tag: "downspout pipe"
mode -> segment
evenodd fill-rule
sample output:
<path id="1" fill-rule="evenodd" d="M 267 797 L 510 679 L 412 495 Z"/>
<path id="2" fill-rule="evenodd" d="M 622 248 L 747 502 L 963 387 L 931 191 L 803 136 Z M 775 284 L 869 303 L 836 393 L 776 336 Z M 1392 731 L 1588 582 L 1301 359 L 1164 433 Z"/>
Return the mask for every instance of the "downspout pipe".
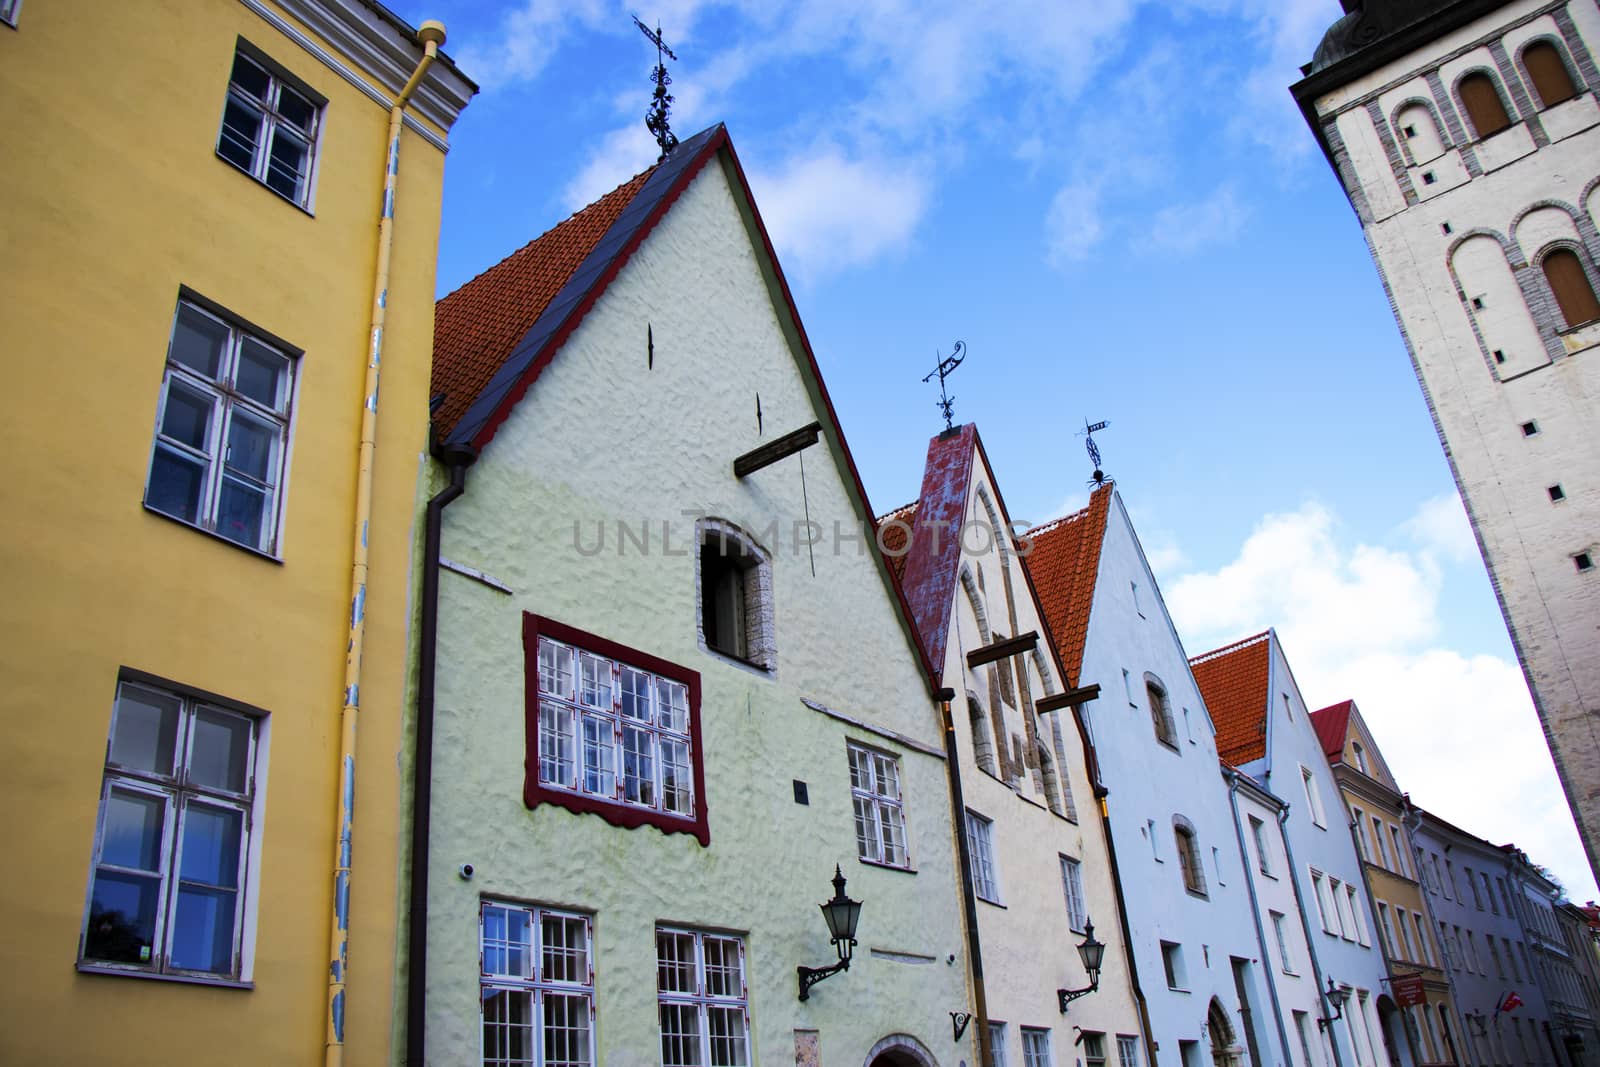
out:
<path id="1" fill-rule="evenodd" d="M 413 773 L 408 928 L 406 1058 L 407 1067 L 424 1067 L 426 1045 L 427 924 L 430 860 L 431 792 L 437 664 L 439 584 L 443 509 L 464 493 L 467 468 L 477 459 L 474 451 L 448 451 L 443 458 L 449 473 L 449 483 L 430 499 L 426 508 L 419 631 L 419 664 Z"/>
<path id="2" fill-rule="evenodd" d="M 375 451 L 379 377 L 393 238 L 393 222 L 403 116 L 406 105 L 437 56 L 445 37 L 445 27 L 436 21 L 423 22 L 416 33 L 424 51 L 419 63 L 390 108 L 366 373 L 361 414 L 353 540 L 350 609 L 340 726 L 341 742 L 335 810 L 336 832 L 331 915 L 329 919 L 328 974 L 324 1067 L 342 1067 L 344 1044 L 356 744 L 368 574 L 368 531 L 372 510 L 373 463 Z"/>
<path id="3" fill-rule="evenodd" d="M 978 1061 L 980 1067 L 992 1067 L 994 1061 L 990 1042 L 984 973 L 970 853 L 966 831 L 966 814 L 957 745 L 950 704 L 955 698 L 955 690 L 946 686 L 935 693 L 940 705 L 952 810 L 952 826 L 956 839 L 958 864 L 966 930 L 969 972 L 973 988 L 975 1021 L 977 1025 Z"/>
<path id="4" fill-rule="evenodd" d="M 1241 780 L 1241 772 L 1231 768 L 1225 768 L 1223 772 L 1228 784 L 1229 794 L 1238 845 L 1245 870 L 1247 888 L 1258 941 L 1267 973 L 1266 982 L 1285 1061 L 1292 1064 L 1290 1044 L 1278 993 L 1276 980 L 1272 976 L 1271 954 L 1260 915 L 1258 895 L 1241 822 L 1238 801 L 1238 791 Z"/>
<path id="5" fill-rule="evenodd" d="M 1291 840 L 1285 826 L 1291 812 L 1286 802 L 1277 815 L 1292 887 L 1299 916 L 1311 959 L 1320 1017 L 1325 1018 L 1328 1010 L 1325 1001 L 1326 980 L 1320 963 L 1316 941 L 1309 920 L 1309 913 L 1302 893 L 1298 876 L 1299 869 L 1293 854 Z M 1333 1052 L 1336 1067 L 1344 1067 L 1337 1030 L 1330 1024 L 1328 1028 L 1330 1046 Z M 1377 912 L 1372 906 L 1370 887 L 1366 887 L 1367 879 L 1363 876 L 1362 880 L 1368 899 L 1368 909 L 1373 918 L 1375 938 L 1381 945 L 1383 941 L 1382 930 L 1378 926 Z M 1359 864 L 1361 853 L 1356 845 Z"/>

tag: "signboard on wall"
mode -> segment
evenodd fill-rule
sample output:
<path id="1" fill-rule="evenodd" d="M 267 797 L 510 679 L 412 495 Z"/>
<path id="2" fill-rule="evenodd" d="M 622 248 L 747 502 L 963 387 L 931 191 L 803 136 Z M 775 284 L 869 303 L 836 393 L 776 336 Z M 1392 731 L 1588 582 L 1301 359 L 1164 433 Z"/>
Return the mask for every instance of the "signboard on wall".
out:
<path id="1" fill-rule="evenodd" d="M 1422 1005 L 1426 1002 L 1422 973 L 1418 972 L 1410 975 L 1398 975 L 1392 978 L 1391 985 L 1396 1002 L 1403 1007 Z"/>

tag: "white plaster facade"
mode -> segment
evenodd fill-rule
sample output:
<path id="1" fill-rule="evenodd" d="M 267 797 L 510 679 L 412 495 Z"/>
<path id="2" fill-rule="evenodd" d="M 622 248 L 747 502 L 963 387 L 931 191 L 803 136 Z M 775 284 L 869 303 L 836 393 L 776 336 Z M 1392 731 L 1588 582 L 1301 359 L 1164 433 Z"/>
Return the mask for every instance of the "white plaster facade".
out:
<path id="1" fill-rule="evenodd" d="M 1099 684 L 1099 696 L 1083 707 L 1104 784 L 1139 978 L 1148 1008 L 1158 1064 L 1192 1067 L 1208 1063 L 1284 1063 L 1279 1032 L 1272 1023 L 1266 981 L 1227 791 L 1220 776 L 1215 733 L 1178 638 L 1119 494 L 1113 491 L 1099 562 L 1083 657 L 1082 684 Z M 1175 822 L 1179 818 L 1191 825 L 1204 868 L 1206 892 L 1201 896 L 1187 890 L 1176 851 Z M 1175 746 L 1156 740 L 1147 694 L 1147 675 L 1165 689 L 1178 732 Z M 1208 1020 L 1214 1003 L 1225 1015 L 1232 1033 L 1219 1042 Z M 1249 1057 L 1243 1006 L 1249 1010 L 1260 1058 Z M 1164 951 L 1174 958 L 1176 972 L 1169 986 Z"/>
<path id="2" fill-rule="evenodd" d="M 1470 516 L 1593 867 L 1600 871 L 1600 485 L 1600 322 L 1566 323 L 1540 265 L 1543 256 L 1562 248 L 1579 256 L 1592 287 L 1600 291 L 1600 107 L 1594 54 L 1600 47 L 1600 10 L 1592 0 L 1526 0 L 1498 5 L 1460 1 L 1433 4 L 1421 29 L 1379 40 L 1311 73 L 1295 90 L 1359 216 Z M 1558 48 L 1578 94 L 1545 108 L 1524 63 L 1522 49 L 1538 40 Z M 1475 72 L 1489 76 L 1509 116 L 1510 127 L 1486 137 L 1476 136 L 1459 91 L 1460 79 Z M 1378 30 L 1396 4 L 1371 0 L 1365 17 Z"/>
<path id="3" fill-rule="evenodd" d="M 938 709 L 883 562 L 859 536 L 871 521 L 832 421 L 755 237 L 729 150 L 722 150 L 692 180 L 614 278 L 471 468 L 466 493 L 444 513 L 443 555 L 508 587 L 509 593 L 451 571 L 442 575 L 428 938 L 428 1062 L 475 1063 L 480 1053 L 479 906 L 484 900 L 551 905 L 591 919 L 596 1062 L 615 1067 L 660 1063 L 655 928 L 661 923 L 740 935 L 745 950 L 751 1063 L 857 1067 L 886 1049 L 950 1067 L 973 1060 L 971 1031 L 955 1042 L 949 1013 L 968 1008 L 967 966 Z M 698 672 L 709 845 L 649 825 L 627 830 L 553 804 L 524 807 L 527 697 L 522 629 L 525 611 L 545 616 Z M 718 516 L 753 534 L 769 555 L 773 669 L 764 671 L 706 650 L 698 634 L 695 515 Z M 858 862 L 846 744 L 852 740 L 898 761 L 910 870 Z M 835 962 L 819 908 L 837 862 L 863 907 L 854 964 L 797 1000 L 796 966 Z M 823 422 L 822 441 L 804 454 L 804 483 L 795 456 L 741 480 L 732 475 L 733 457 L 813 420 Z M 815 545 L 815 569 L 793 535 L 805 510 L 824 529 L 858 537 Z M 649 542 L 618 544 L 619 522 Z M 759 392 L 766 430 L 758 430 L 755 395 Z"/>
<path id="4" fill-rule="evenodd" d="M 1081 740 L 1070 708 L 1036 715 L 1034 703 L 1065 688 L 996 488 L 981 448 L 975 448 L 964 511 L 963 538 L 942 678 L 958 694 L 953 717 L 966 808 L 991 820 L 998 888 L 998 899 L 977 902 L 990 1019 L 1003 1021 L 1005 1048 L 995 1063 L 1023 1064 L 1022 1029 L 1047 1030 L 1054 1062 L 1064 1066 L 1082 1059 L 1077 1030 L 1101 1036 L 1108 1060 L 1117 1056 L 1119 1039 L 1136 1043 L 1134 1067 L 1145 1062 L 1144 1038 L 1132 990 L 1112 869 Z M 1098 991 L 1072 1001 L 1062 1015 L 1056 990 L 1084 988 L 1088 983 L 1076 948 L 1084 939 L 1084 926 L 1070 920 L 1063 861 L 1077 862 L 1082 888 L 1082 912 L 1105 947 Z M 993 642 L 1030 633 L 1041 635 L 1033 651 L 973 669 L 967 654 Z M 1027 753 L 1034 743 L 1044 746 L 1039 757 Z M 987 537 L 989 529 L 1003 532 L 1003 539 Z"/>

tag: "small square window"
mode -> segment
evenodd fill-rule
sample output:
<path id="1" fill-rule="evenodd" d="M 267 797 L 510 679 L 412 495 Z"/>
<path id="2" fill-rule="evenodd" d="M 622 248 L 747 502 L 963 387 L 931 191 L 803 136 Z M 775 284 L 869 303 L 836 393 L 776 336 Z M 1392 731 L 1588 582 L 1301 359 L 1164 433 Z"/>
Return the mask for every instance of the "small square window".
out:
<path id="1" fill-rule="evenodd" d="M 1471 301 L 1472 307 L 1477 310 L 1482 310 L 1485 305 L 1484 298 L 1481 296 L 1474 296 Z"/>
<path id="2" fill-rule="evenodd" d="M 217 155 L 297 205 L 309 209 L 313 163 L 324 102 L 290 80 L 282 70 L 240 49 L 235 55 L 217 147 Z"/>
<path id="3" fill-rule="evenodd" d="M 1163 941 L 1160 944 L 1166 981 L 1170 989 L 1185 989 L 1187 979 L 1181 944 Z"/>
<path id="4" fill-rule="evenodd" d="M 907 849 L 898 762 L 896 758 L 853 743 L 847 743 L 855 828 L 859 858 L 865 861 L 909 869 L 910 863 Z"/>
<path id="5" fill-rule="evenodd" d="M 1406 138 L 1409 139 L 1414 138 L 1417 134 L 1415 126 L 1409 124 L 1403 127 L 1403 131 Z"/>
<path id="6" fill-rule="evenodd" d="M 1453 230 L 1451 225 L 1448 221 L 1441 224 L 1441 229 L 1443 234 L 1448 235 L 1452 234 Z"/>
<path id="7" fill-rule="evenodd" d="M 1558 502 L 1565 499 L 1565 494 L 1561 484 L 1556 484 L 1547 487 L 1547 493 L 1551 502 Z"/>
<path id="8" fill-rule="evenodd" d="M 144 502 L 148 508 L 221 536 L 253 550 L 272 554 L 277 548 L 295 366 L 291 353 L 184 299 L 178 305 L 169 345 Z"/>
<path id="9" fill-rule="evenodd" d="M 248 863 L 259 753 L 258 720 L 188 694 L 125 679 L 118 686 L 108 744 L 90 891 L 79 954 L 82 964 L 141 973 L 242 979 L 246 904 L 256 878 Z"/>
<path id="10" fill-rule="evenodd" d="M 1594 565 L 1592 559 L 1591 554 L 1587 552 L 1583 552 L 1575 555 L 1573 558 L 1576 570 L 1580 572 L 1585 572 L 1591 570 Z"/>
<path id="11" fill-rule="evenodd" d="M 1503 350 L 1499 349 L 1495 349 L 1492 353 L 1494 359 L 1497 365 L 1505 363 L 1507 358 Z M 1477 306 L 1481 307 L 1481 303 Z"/>
<path id="12" fill-rule="evenodd" d="M 1437 178 L 1433 171 L 1429 171 L 1422 174 L 1423 183 L 1426 185 L 1436 184 Z"/>
<path id="13" fill-rule="evenodd" d="M 1536 435 L 1540 432 L 1536 421 L 1531 420 L 1521 424 L 1520 428 L 1524 437 L 1530 437 Z"/>
<path id="14" fill-rule="evenodd" d="M 809 805 L 808 785 L 805 781 L 799 780 L 793 780 L 793 787 L 794 799 L 797 804 L 805 805 Z"/>

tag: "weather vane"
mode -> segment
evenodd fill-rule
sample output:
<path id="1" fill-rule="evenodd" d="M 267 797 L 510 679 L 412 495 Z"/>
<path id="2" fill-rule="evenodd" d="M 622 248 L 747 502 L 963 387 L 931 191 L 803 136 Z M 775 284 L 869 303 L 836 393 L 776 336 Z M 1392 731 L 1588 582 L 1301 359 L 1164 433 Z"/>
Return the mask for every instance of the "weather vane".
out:
<path id="1" fill-rule="evenodd" d="M 955 398 L 947 394 L 945 385 L 947 377 L 961 364 L 965 357 L 965 344 L 959 340 L 954 343 L 952 355 L 947 358 L 940 358 L 935 369 L 921 380 L 925 383 L 929 382 L 936 374 L 939 379 L 941 388 L 941 398 L 937 403 L 946 419 L 946 431 L 953 429 L 953 402 Z"/>
<path id="2" fill-rule="evenodd" d="M 1105 483 L 1106 477 L 1102 468 L 1101 454 L 1092 436 L 1093 433 L 1105 429 L 1109 426 L 1109 421 L 1102 421 L 1091 424 L 1085 419 L 1085 429 L 1081 432 L 1085 438 L 1086 450 L 1093 466 L 1091 478 L 1088 485 L 1098 488 Z"/>
<path id="3" fill-rule="evenodd" d="M 664 61 L 668 58 L 676 61 L 677 57 L 664 41 L 659 23 L 654 32 L 635 15 L 632 21 L 656 47 L 658 55 L 658 63 L 653 73 L 655 85 L 651 106 L 646 117 L 646 126 L 656 140 L 661 150 L 658 162 L 666 157 L 678 145 L 678 139 L 670 130 L 669 113 L 674 97 L 667 92 L 667 86 L 672 83 Z"/>

